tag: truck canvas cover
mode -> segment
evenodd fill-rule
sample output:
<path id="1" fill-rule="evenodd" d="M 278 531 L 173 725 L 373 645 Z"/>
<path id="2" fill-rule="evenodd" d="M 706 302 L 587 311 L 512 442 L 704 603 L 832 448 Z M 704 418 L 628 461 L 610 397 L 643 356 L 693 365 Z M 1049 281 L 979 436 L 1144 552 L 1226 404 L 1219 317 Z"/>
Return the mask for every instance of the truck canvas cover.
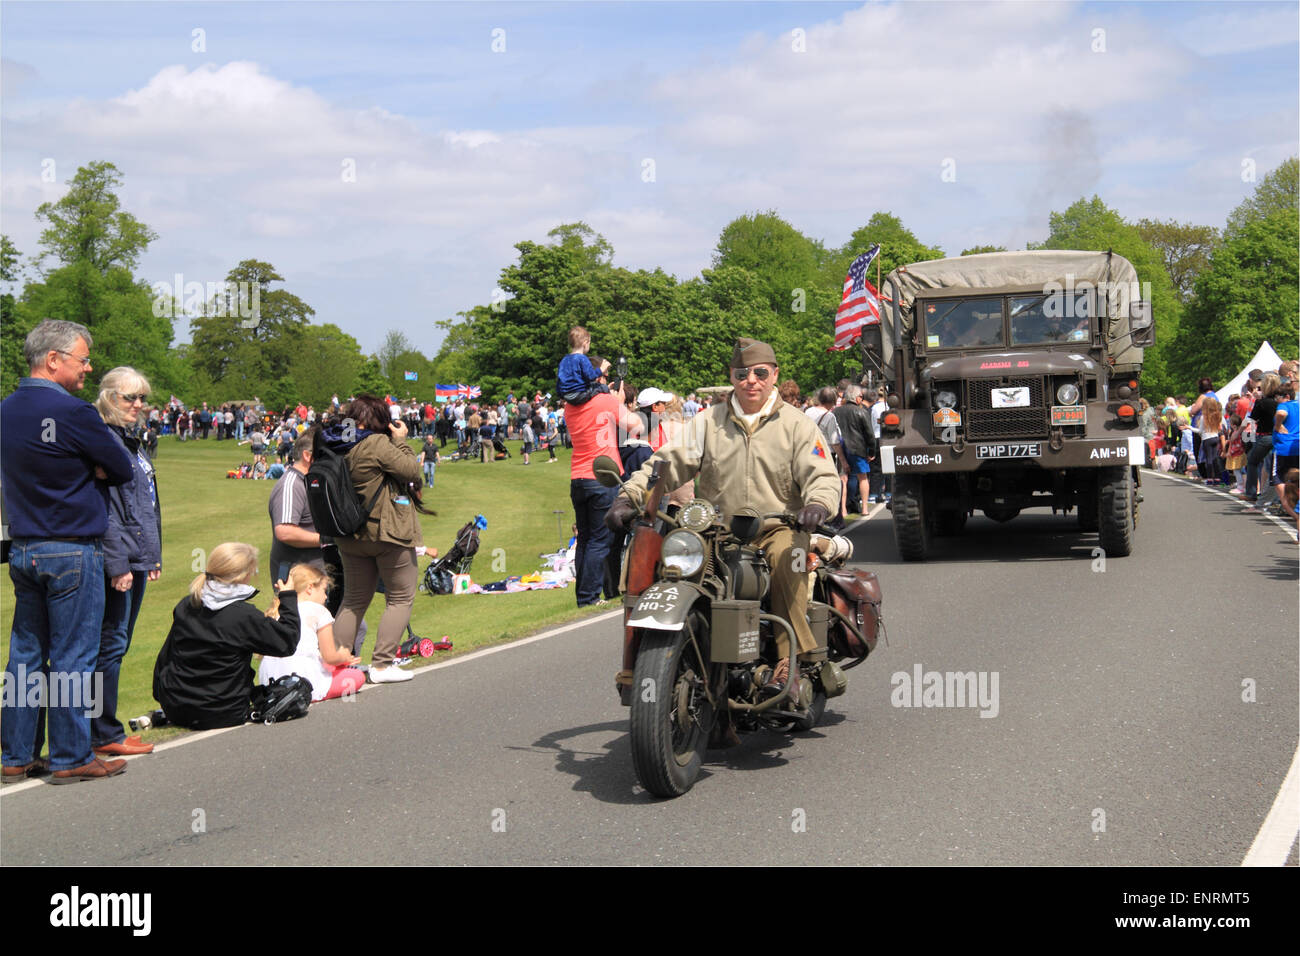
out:
<path id="1" fill-rule="evenodd" d="M 900 309 L 903 338 L 909 341 L 915 329 L 914 303 L 929 292 L 958 292 L 965 290 L 993 293 L 1070 291 L 1085 283 L 1106 293 L 1096 295 L 1097 312 L 1102 318 L 1102 331 L 1117 372 L 1141 370 L 1144 350 L 1131 344 L 1128 309 L 1130 301 L 1141 298 L 1136 270 L 1125 257 L 1105 252 L 1045 250 L 991 253 L 919 262 L 893 270 L 886 278 L 882 292 L 895 302 L 885 317 L 882 339 L 883 361 L 892 362 L 894 327 L 892 309 Z"/>

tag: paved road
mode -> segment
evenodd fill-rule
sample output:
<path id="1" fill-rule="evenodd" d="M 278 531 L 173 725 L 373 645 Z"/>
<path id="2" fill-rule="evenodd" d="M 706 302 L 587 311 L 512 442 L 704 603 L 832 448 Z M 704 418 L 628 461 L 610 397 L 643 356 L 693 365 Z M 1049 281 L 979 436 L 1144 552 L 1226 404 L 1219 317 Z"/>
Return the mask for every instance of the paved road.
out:
<path id="1" fill-rule="evenodd" d="M 135 759 L 120 779 L 72 787 L 22 786 L 0 797 L 0 856 L 5 864 L 489 864 L 824 863 L 901 864 L 1239 864 L 1269 810 L 1297 747 L 1297 548 L 1279 527 L 1199 488 L 1152 479 L 1147 482 L 1136 555 L 1095 570 L 1094 537 L 1074 533 L 1069 518 L 1027 515 L 1005 526 L 973 518 L 963 538 L 942 540 L 927 565 L 902 565 L 894 555 L 891 526 L 883 513 L 854 532 L 859 556 L 881 574 L 890 643 L 859 668 L 817 732 L 799 737 L 760 735 L 712 756 L 695 790 L 674 802 L 653 800 L 636 786 L 628 750 L 627 715 L 611 691 L 621 640 L 615 615 L 539 640 L 312 709 L 309 719 L 277 727 L 246 726 Z M 996 717 L 991 707 L 895 707 L 901 676 L 921 672 L 973 671 L 997 682 Z M 1254 685 L 1254 702 L 1243 702 L 1243 682 Z"/>

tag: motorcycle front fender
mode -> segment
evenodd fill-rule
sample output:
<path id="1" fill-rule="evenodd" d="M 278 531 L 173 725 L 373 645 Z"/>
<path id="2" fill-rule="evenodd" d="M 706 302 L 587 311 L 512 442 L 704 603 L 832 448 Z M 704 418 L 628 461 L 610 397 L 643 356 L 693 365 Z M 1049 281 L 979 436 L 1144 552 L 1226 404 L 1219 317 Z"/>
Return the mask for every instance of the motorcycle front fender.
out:
<path id="1" fill-rule="evenodd" d="M 660 580 L 654 583 L 640 594 L 627 622 L 627 627 L 669 631 L 678 630 L 683 626 L 691 609 L 704 593 L 700 587 L 689 582 Z"/>

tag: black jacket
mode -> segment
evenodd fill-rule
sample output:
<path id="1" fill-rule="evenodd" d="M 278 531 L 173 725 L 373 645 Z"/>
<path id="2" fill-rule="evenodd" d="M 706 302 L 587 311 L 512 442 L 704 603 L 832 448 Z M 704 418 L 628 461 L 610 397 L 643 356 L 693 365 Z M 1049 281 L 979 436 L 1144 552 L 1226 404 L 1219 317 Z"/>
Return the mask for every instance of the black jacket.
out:
<path id="1" fill-rule="evenodd" d="M 869 409 L 858 403 L 846 404 L 835 407 L 832 411 L 840 427 L 847 454 L 864 459 L 873 458 L 877 455 L 878 446 Z"/>
<path id="2" fill-rule="evenodd" d="M 172 628 L 156 660 L 152 693 L 172 723 L 198 730 L 241 725 L 247 720 L 255 674 L 251 667 L 251 654 L 258 653 L 280 657 L 292 655 L 299 642 L 299 622 L 296 593 L 287 590 L 280 595 L 279 621 L 267 617 L 247 600 L 237 601 L 214 612 L 201 604 L 196 607 L 187 595 L 174 609 Z"/>

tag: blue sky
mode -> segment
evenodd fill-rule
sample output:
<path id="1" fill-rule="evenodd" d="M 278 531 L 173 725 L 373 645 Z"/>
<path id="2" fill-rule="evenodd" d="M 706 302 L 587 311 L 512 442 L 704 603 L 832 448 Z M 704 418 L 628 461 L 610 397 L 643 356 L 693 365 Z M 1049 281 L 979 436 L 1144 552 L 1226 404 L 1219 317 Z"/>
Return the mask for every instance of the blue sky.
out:
<path id="1" fill-rule="evenodd" d="M 1297 4 L 549 3 L 4 3 L 0 10 L 3 92 L 0 104 L 0 211 L 4 230 L 26 255 L 37 250 L 36 206 L 60 195 L 79 164 L 110 159 L 123 172 L 125 207 L 160 234 L 137 270 L 144 279 L 216 281 L 244 257 L 271 261 L 324 322 L 335 322 L 373 351 L 389 328 L 399 328 L 430 355 L 437 347 L 434 322 L 487 300 L 520 239 L 541 240 L 557 224 L 583 220 L 611 240 L 620 266 L 664 269 L 685 279 L 707 266 L 720 229 L 739 214 L 772 208 L 811 237 L 838 246 L 876 210 L 891 210 L 924 241 L 953 253 L 982 242 L 1018 248 L 1045 235 L 1048 213 L 1094 192 L 1130 219 L 1149 217 L 1219 225 L 1260 176 L 1299 150 Z M 57 179 L 42 180 L 43 162 L 52 159 Z"/>

